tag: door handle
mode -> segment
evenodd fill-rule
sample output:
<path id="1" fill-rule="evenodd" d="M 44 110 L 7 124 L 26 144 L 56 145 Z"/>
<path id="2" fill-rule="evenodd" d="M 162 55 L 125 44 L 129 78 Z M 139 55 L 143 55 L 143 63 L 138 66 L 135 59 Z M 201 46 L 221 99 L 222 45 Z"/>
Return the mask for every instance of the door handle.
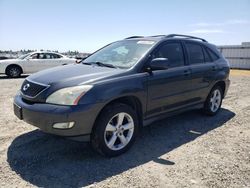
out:
<path id="1" fill-rule="evenodd" d="M 67 63 L 63 63 L 65 64 L 61 64 L 63 65 L 67 65 Z"/>
<path id="2" fill-rule="evenodd" d="M 184 76 L 189 76 L 191 73 L 191 71 L 189 70 L 185 70 L 184 72 Z"/>

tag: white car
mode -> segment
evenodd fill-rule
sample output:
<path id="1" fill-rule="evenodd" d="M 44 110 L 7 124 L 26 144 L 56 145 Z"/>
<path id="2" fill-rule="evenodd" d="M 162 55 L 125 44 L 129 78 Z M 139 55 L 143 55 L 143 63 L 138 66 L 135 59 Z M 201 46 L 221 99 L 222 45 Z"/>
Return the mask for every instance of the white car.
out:
<path id="1" fill-rule="evenodd" d="M 18 77 L 22 74 L 29 74 L 40 71 L 45 69 L 63 65 L 71 64 L 76 62 L 76 59 L 70 58 L 61 54 L 53 52 L 31 52 L 33 53 L 26 54 L 16 59 L 0 60 L 0 74 L 5 74 L 9 76 L 10 77 Z"/>

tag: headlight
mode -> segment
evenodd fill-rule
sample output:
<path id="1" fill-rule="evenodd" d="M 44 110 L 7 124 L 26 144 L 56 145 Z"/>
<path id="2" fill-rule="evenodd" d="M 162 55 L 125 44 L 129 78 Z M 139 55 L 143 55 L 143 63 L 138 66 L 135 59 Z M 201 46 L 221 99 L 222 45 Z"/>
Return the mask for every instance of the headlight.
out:
<path id="1" fill-rule="evenodd" d="M 81 97 L 93 87 L 92 85 L 83 85 L 81 86 L 69 87 L 58 90 L 53 93 L 46 99 L 46 103 L 58 104 L 63 105 L 77 105 L 77 104 Z"/>

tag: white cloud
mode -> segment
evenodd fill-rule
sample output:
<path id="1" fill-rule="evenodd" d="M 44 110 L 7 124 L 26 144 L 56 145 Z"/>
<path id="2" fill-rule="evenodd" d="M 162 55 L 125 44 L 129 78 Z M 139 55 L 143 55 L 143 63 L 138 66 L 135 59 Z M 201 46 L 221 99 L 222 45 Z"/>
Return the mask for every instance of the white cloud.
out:
<path id="1" fill-rule="evenodd" d="M 250 24 L 250 21 L 246 20 L 239 19 L 235 19 L 233 20 L 229 20 L 225 23 L 229 25 L 236 24 Z"/>
<path id="2" fill-rule="evenodd" d="M 220 26 L 223 24 L 219 23 L 209 23 L 205 22 L 201 22 L 199 23 L 191 24 L 191 26 L 205 27 L 216 26 Z"/>
<path id="3" fill-rule="evenodd" d="M 213 23 L 205 22 L 201 22 L 189 25 L 192 26 L 204 27 L 219 26 L 234 25 L 239 25 L 250 24 L 250 21 L 249 20 L 239 19 L 231 19 L 233 20 L 229 20 L 222 22 Z"/>
<path id="4" fill-rule="evenodd" d="M 226 33 L 222 30 L 216 29 L 198 29 L 196 30 L 191 31 L 188 33 L 197 34 L 203 34 L 218 33 Z"/>

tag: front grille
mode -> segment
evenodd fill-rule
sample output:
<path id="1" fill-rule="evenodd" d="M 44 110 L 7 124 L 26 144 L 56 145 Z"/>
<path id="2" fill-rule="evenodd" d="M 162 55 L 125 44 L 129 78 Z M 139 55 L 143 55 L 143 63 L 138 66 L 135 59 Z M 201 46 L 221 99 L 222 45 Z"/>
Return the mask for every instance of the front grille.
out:
<path id="1" fill-rule="evenodd" d="M 48 86 L 36 83 L 29 81 L 26 79 L 23 83 L 21 87 L 21 91 L 23 95 L 30 97 L 32 97 L 32 98 L 37 96 L 37 95 L 48 87 Z"/>

